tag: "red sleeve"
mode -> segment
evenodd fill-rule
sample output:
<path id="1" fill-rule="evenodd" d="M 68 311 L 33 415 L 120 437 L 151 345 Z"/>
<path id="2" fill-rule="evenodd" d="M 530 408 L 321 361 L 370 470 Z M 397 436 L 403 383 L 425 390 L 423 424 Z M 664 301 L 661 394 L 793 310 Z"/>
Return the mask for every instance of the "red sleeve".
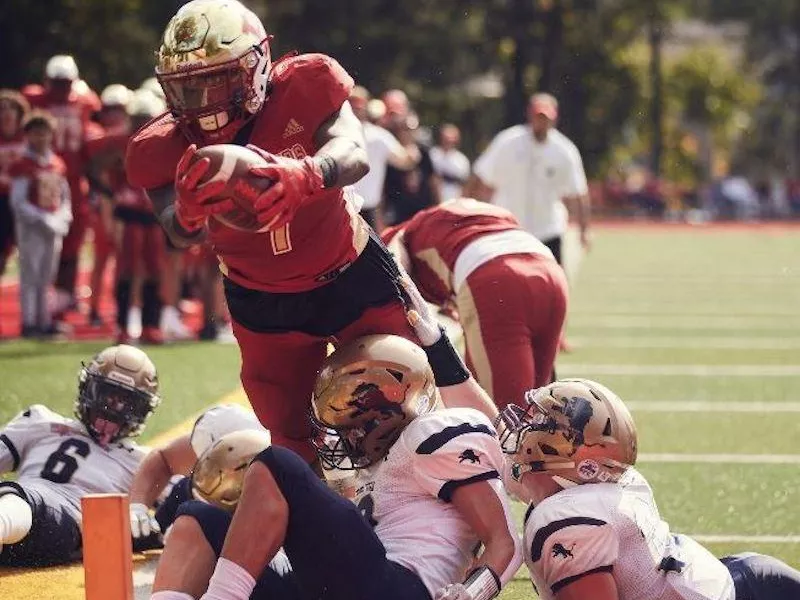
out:
<path id="1" fill-rule="evenodd" d="M 28 171 L 27 166 L 27 159 L 24 157 L 22 157 L 13 162 L 9 167 L 8 172 L 8 177 L 13 178 L 20 177 L 26 175 Z"/>
<path id="2" fill-rule="evenodd" d="M 155 119 L 146 125 L 136 133 L 127 146 L 125 165 L 128 181 L 132 187 L 152 189 L 170 185 L 174 182 L 175 171 L 180 158 L 188 145 L 188 141 L 179 133 L 169 113 Z"/>
<path id="3" fill-rule="evenodd" d="M 402 228 L 402 224 L 397 224 L 399 225 L 390 226 L 381 231 L 380 235 L 384 243 L 388 245 L 401 230 Z"/>

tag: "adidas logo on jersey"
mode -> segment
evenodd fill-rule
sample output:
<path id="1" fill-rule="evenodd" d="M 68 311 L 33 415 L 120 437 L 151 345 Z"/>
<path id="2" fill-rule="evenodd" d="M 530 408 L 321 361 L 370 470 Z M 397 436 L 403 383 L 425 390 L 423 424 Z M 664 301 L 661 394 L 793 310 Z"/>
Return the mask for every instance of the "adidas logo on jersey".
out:
<path id="1" fill-rule="evenodd" d="M 304 129 L 295 119 L 291 118 L 288 122 L 282 136 L 285 139 L 298 134 L 304 131 Z"/>

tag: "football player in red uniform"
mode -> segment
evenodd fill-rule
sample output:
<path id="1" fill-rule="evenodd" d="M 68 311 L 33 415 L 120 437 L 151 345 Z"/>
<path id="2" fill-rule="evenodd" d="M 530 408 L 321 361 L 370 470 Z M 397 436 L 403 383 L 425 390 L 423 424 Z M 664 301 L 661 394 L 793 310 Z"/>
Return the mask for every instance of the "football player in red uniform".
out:
<path id="1" fill-rule="evenodd" d="M 69 233 L 64 240 L 56 282 L 56 286 L 68 304 L 74 305 L 78 258 L 90 216 L 88 201 L 88 181 L 85 175 L 85 162 L 84 145 L 92 115 L 100 109 L 100 101 L 96 94 L 80 79 L 77 65 L 71 56 L 55 55 L 46 64 L 44 86 L 36 84 L 25 86 L 22 90 L 32 107 L 47 110 L 57 119 L 57 129 L 54 139 L 54 150 L 66 162 L 73 214 L 73 218 Z"/>
<path id="2" fill-rule="evenodd" d="M 550 383 L 567 305 L 568 290 L 564 273 L 548 248 L 522 229 L 514 216 L 504 208 L 462 197 L 419 212 L 406 222 L 384 230 L 382 236 L 400 263 L 406 268 L 426 299 L 435 304 L 455 307 L 465 334 L 468 365 L 478 381 L 491 396 L 499 408 L 522 401 L 525 390 Z"/>
<path id="3" fill-rule="evenodd" d="M 22 155 L 25 149 L 25 145 L 22 130 L 22 123 L 29 110 L 29 104 L 20 93 L 9 89 L 1 89 L 0 94 L 0 278 L 5 270 L 6 264 L 14 245 L 14 222 L 13 215 L 9 201 L 9 195 L 11 179 L 9 172 L 10 168 Z"/>
<path id="4" fill-rule="evenodd" d="M 125 147 L 132 131 L 126 108 L 132 94 L 131 90 L 120 84 L 111 84 L 104 89 L 100 96 L 102 107 L 97 116 L 97 122 L 90 125 L 85 146 L 88 161 L 87 170 L 91 188 L 92 227 L 94 234 L 94 261 L 90 284 L 91 292 L 89 319 L 92 326 L 99 326 L 103 323 L 99 313 L 99 303 L 102 296 L 103 279 L 109 258 L 114 254 L 114 226 L 112 218 L 113 206 L 106 176 L 112 166 L 121 167 L 124 160 Z"/>
<path id="5" fill-rule="evenodd" d="M 241 380 L 255 411 L 277 444 L 290 447 L 312 462 L 307 413 L 314 380 L 326 353 L 327 341 L 344 342 L 367 334 L 388 333 L 414 338 L 405 316 L 397 266 L 380 240 L 358 214 L 358 198 L 345 188 L 365 175 L 368 169 L 362 127 L 347 101 L 354 81 L 334 59 L 320 54 L 289 55 L 272 64 L 268 36 L 262 23 L 253 13 L 234 0 L 195 0 L 182 6 L 166 28 L 155 69 L 171 110 L 136 133 L 127 150 L 127 172 L 131 184 L 147 190 L 160 221 L 175 243 L 186 246 L 208 240 L 218 256 L 234 330 L 242 355 Z M 275 184 L 256 201 L 259 223 L 272 223 L 270 232 L 256 233 L 234 229 L 209 216 L 216 185 L 197 185 L 209 166 L 209 160 L 194 160 L 197 146 L 222 143 L 249 144 L 274 164 L 250 173 L 271 179 Z"/>

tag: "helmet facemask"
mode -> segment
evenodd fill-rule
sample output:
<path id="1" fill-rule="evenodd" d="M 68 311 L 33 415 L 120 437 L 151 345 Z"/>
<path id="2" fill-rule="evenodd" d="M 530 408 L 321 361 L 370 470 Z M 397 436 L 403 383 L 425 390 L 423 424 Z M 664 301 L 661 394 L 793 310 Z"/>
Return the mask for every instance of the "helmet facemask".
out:
<path id="1" fill-rule="evenodd" d="M 526 408 L 510 405 L 501 412 L 496 421 L 502 448 L 512 461 L 511 475 L 518 483 L 526 472 L 547 472 L 558 485 L 566 487 L 587 483 L 616 482 L 636 460 L 636 430 L 629 412 L 620 399 L 603 385 L 587 380 L 563 380 L 525 394 Z"/>
<path id="2" fill-rule="evenodd" d="M 266 98 L 271 65 L 268 37 L 239 57 L 222 63 L 205 66 L 190 66 L 173 71 L 155 71 L 165 95 L 167 103 L 185 133 L 193 139 L 204 138 L 215 140 L 232 138 L 241 127 L 261 109 Z"/>
<path id="3" fill-rule="evenodd" d="M 92 372 L 85 364 L 79 377 L 79 392 L 75 411 L 76 415 L 86 427 L 89 434 L 102 446 L 107 446 L 120 440 L 140 435 L 144 428 L 146 420 L 161 401 L 156 394 L 139 389 L 132 385 Z"/>

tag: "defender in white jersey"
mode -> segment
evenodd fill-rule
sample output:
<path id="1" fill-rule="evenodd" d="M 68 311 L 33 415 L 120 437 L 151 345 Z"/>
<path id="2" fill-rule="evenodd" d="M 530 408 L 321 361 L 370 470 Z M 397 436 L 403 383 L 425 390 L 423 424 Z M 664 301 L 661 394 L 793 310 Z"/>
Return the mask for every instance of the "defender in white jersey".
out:
<path id="1" fill-rule="evenodd" d="M 539 596 L 545 600 L 779 600 L 800 598 L 800 573 L 771 557 L 749 554 L 718 559 L 690 537 L 672 533 L 658 511 L 651 487 L 641 474 L 633 468 L 637 454 L 637 434 L 631 415 L 620 399 L 606 387 L 590 380 L 562 380 L 526 394 L 527 409 L 512 405 L 505 409 L 497 420 L 503 450 L 509 455 L 511 478 L 522 496 L 531 502 L 525 521 L 524 549 L 526 563 Z"/>
<path id="2" fill-rule="evenodd" d="M 83 495 L 97 493 L 127 493 L 134 475 L 147 450 L 135 444 L 131 439 L 141 433 L 147 419 L 160 402 L 156 369 L 145 353 L 134 347 L 122 345 L 106 348 L 81 369 L 75 409 L 76 419 L 63 417 L 40 405 L 34 405 L 22 412 L 3 428 L 0 434 L 0 473 L 17 472 L 17 481 L 0 482 L 0 564 L 16 566 L 42 566 L 67 562 L 78 557 L 81 545 L 80 528 L 81 521 L 80 502 Z"/>
<path id="3" fill-rule="evenodd" d="M 257 577 L 280 546 L 284 547 L 304 596 L 329 600 L 426 600 L 435 599 L 488 600 L 495 597 L 521 564 L 520 547 L 499 476 L 505 462 L 491 422 L 483 413 L 467 408 L 437 409 L 440 393 L 476 394 L 480 390 L 444 336 L 425 350 L 398 336 L 378 335 L 363 337 L 341 347 L 325 360 L 312 397 L 314 444 L 325 468 L 375 468 L 374 486 L 361 500 L 371 508 L 363 515 L 354 504 L 329 489 L 298 455 L 274 445 L 257 456 L 246 475 L 240 501 L 215 569 L 202 581 L 187 582 L 185 577 L 172 577 L 174 587 L 154 586 L 153 600 L 174 600 L 194 597 L 193 590 L 206 590 L 203 600 L 241 600 L 274 596 L 252 594 Z M 476 559 L 472 551 L 480 541 L 485 551 Z M 185 556 L 193 565 L 207 563 Z"/>
<path id="4" fill-rule="evenodd" d="M 234 404 L 223 404 L 209 409 L 197 418 L 190 434 L 183 435 L 152 451 L 142 462 L 135 475 L 130 490 L 130 511 L 132 536 L 138 541 L 165 530 L 174 520 L 179 505 L 191 497 L 189 475 L 196 461 L 213 443 L 231 432 L 250 430 L 266 432 L 251 409 Z M 154 545 L 158 545 L 159 539 L 153 539 Z M 157 507 L 157 512 L 151 512 Z"/>

